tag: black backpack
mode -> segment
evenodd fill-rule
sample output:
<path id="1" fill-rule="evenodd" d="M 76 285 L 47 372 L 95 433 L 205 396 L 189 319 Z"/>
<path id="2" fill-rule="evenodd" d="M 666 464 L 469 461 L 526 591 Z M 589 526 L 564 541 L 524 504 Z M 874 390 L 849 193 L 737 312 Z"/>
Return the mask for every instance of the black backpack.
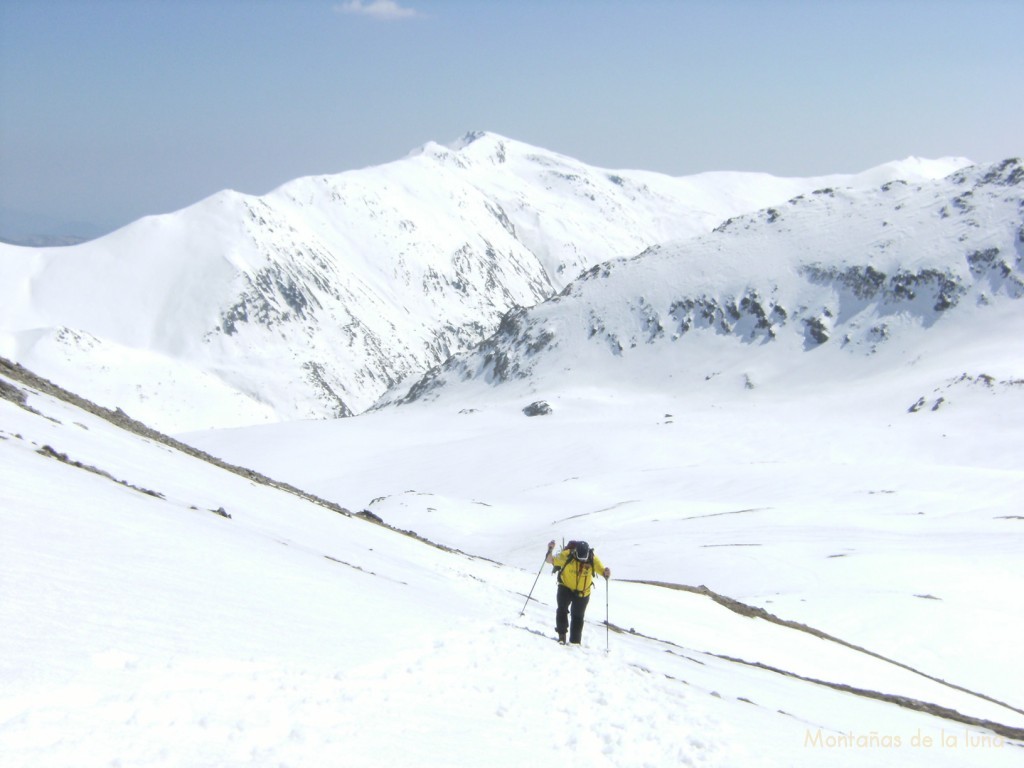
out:
<path id="1" fill-rule="evenodd" d="M 563 548 L 563 552 L 567 551 L 569 555 L 566 561 L 566 565 L 573 560 L 576 560 L 590 565 L 593 570 L 594 566 L 594 559 L 595 555 L 594 551 L 586 541 L 569 541 Z M 554 566 L 552 572 L 558 574 L 564 566 Z"/>

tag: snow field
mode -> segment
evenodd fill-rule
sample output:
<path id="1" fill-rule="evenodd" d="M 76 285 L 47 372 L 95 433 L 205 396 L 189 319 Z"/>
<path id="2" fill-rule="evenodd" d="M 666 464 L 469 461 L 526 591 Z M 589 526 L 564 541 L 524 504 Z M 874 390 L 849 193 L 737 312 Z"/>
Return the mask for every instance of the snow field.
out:
<path id="1" fill-rule="evenodd" d="M 10 766 L 213 765 L 302 765 L 326 761 L 358 766 L 414 764 L 473 765 L 484 759 L 503 765 L 520 765 L 527 755 L 588 753 L 610 764 L 652 765 L 678 759 L 679 746 L 660 731 L 681 717 L 680 710 L 634 707 L 636 671 L 622 670 L 625 681 L 598 674 L 605 654 L 581 648 L 575 658 L 555 643 L 505 623 L 516 611 L 525 574 L 441 551 L 236 478 L 148 441 L 133 439 L 96 418 L 41 397 L 32 403 L 57 421 L 42 419 L 0 401 L 3 418 L 3 625 L 18 628 L 0 639 L 0 745 Z M 168 498 L 158 499 L 34 452 L 43 443 L 140 486 L 162 489 Z M 231 497 L 232 520 L 184 505 L 178 493 L 207 505 Z M 568 701 L 551 702 L 564 680 L 572 690 Z M 682 764 L 704 762 L 699 753 Z"/>
<path id="2" fill-rule="evenodd" d="M 0 625 L 17 629 L 0 633 L 0 747 L 5 767 L 121 766 L 506 765 L 585 759 L 597 766 L 872 765 L 1011 766 L 1022 749 L 987 732 L 722 658 L 738 658 L 810 677 L 924 699 L 1021 728 L 1019 714 L 830 642 L 729 612 L 703 596 L 617 580 L 648 577 L 712 587 L 809 623 L 880 651 L 879 638 L 901 640 L 904 662 L 932 652 L 931 673 L 1016 703 L 1012 613 L 995 611 L 1017 586 L 1012 577 L 969 611 L 971 559 L 985 579 L 1012 562 L 1016 535 L 991 518 L 1013 498 L 1019 472 L 984 469 L 979 439 L 944 448 L 947 465 L 887 465 L 870 424 L 849 431 L 833 462 L 810 459 L 819 412 L 776 411 L 803 435 L 763 462 L 773 431 L 742 408 L 720 410 L 717 430 L 670 399 L 558 399 L 554 416 L 529 420 L 511 402 L 455 416 L 440 407 L 413 407 L 342 422 L 276 426 L 269 441 L 252 429 L 208 435 L 217 452 L 331 498 L 360 500 L 391 522 L 492 560 L 447 552 L 218 469 L 45 396 L 29 397 L 39 416 L 0 399 Z M 594 589 L 582 649 L 553 643 L 553 579 L 543 571 L 524 617 L 518 616 L 549 540 L 584 531 L 617 578 Z M 887 451 L 906 456 L 921 432 L 899 430 Z M 37 452 L 44 444 L 115 479 L 74 467 Z M 637 635 L 613 633 L 605 653 L 604 589 L 613 623 Z M 837 505 L 824 519 L 814 499 L 825 492 Z M 932 589 L 941 601 L 900 594 L 911 587 Z M 719 443 L 744 449 L 731 468 Z M 917 626 L 925 612 L 939 613 L 945 623 Z M 934 502 L 924 517 L 914 514 L 922 497 Z M 964 547 L 958 561 L 949 543 L 959 537 Z M 1006 689 L 987 685 L 1001 671 Z M 913 747 L 915 736 L 942 747 Z"/>
<path id="3" fill-rule="evenodd" d="M 618 578 L 700 585 L 817 629 L 931 675 L 1019 708 L 1024 681 L 1012 660 L 1023 617 L 1011 607 L 1023 584 L 1015 566 L 1022 533 L 1011 518 L 1024 483 L 1010 444 L 1020 412 L 1015 394 L 958 396 L 954 408 L 937 414 L 908 414 L 895 387 L 917 392 L 918 383 L 865 378 L 858 392 L 823 391 L 790 401 L 782 388 L 755 393 L 746 400 L 695 402 L 644 391 L 552 391 L 547 395 L 556 412 L 548 417 L 525 419 L 519 409 L 538 392 L 515 392 L 480 401 L 477 412 L 455 414 L 443 403 L 407 407 L 332 424 L 297 424 L 267 429 L 270 441 L 249 430 L 189 436 L 198 444 L 333 498 L 345 496 L 397 526 L 534 572 L 547 539 L 588 538 Z M 747 620 L 714 610 L 707 627 L 736 629 L 717 641 L 693 632 L 705 599 L 677 594 L 651 597 L 648 590 L 617 601 L 613 622 L 635 609 L 640 617 L 681 617 L 664 631 L 695 650 L 717 648 L 808 676 L 918 698 L 1013 724 L 1020 714 L 963 694 L 866 656 L 776 627 L 750 633 Z M 323 464 L 307 447 L 322 442 L 334 447 Z M 661 604 L 674 599 L 687 607 L 673 609 Z M 629 588 L 617 581 L 612 585 L 621 596 Z"/>

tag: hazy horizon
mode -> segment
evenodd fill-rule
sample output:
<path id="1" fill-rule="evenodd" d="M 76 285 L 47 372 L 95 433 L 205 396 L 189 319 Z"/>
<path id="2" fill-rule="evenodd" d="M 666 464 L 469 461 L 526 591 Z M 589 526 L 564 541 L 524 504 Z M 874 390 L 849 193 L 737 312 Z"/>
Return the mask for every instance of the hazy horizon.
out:
<path id="1" fill-rule="evenodd" d="M 259 195 L 299 176 L 335 173 L 397 160 L 428 141 L 451 142 L 469 130 L 491 131 L 607 168 L 651 170 L 676 176 L 715 170 L 761 171 L 784 177 L 851 173 L 910 156 L 963 156 L 982 163 L 1022 154 L 1020 89 L 1024 57 L 1015 35 L 1024 20 L 1024 6 L 999 0 L 927 2 L 923 0 L 819 4 L 807 2 L 531 2 L 483 5 L 455 0 L 244 2 L 125 3 L 120 0 L 0 1 L 0 237 L 19 227 L 54 234 L 102 234 L 144 215 L 177 210 L 225 188 Z"/>

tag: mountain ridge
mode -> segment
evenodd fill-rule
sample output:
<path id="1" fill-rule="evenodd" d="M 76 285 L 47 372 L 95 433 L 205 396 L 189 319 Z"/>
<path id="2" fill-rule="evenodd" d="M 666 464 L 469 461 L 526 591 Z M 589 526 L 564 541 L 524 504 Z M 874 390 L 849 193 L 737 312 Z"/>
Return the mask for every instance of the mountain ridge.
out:
<path id="1" fill-rule="evenodd" d="M 554 296 L 581 272 L 614 257 L 634 255 L 653 245 L 705 233 L 728 217 L 818 186 L 822 179 L 776 180 L 759 175 L 675 179 L 650 172 L 608 171 L 492 133 L 466 135 L 454 149 L 430 142 L 404 159 L 369 169 L 294 180 L 259 198 L 225 190 L 178 212 L 145 218 L 98 240 L 67 248 L 32 250 L 0 246 L 3 300 L 0 312 L 0 352 L 109 407 L 117 407 L 171 432 L 302 418 L 331 418 L 355 414 L 493 332 L 506 312 Z"/>
<path id="2" fill-rule="evenodd" d="M 410 402 L 471 380 L 492 385 L 530 379 L 535 390 L 545 381 L 595 378 L 645 346 L 659 348 L 670 362 L 644 369 L 645 376 L 668 377 L 685 375 L 687 367 L 697 365 L 711 378 L 721 359 L 736 358 L 737 374 L 753 362 L 729 347 L 730 342 L 768 348 L 773 344 L 806 353 L 827 345 L 865 357 L 890 347 L 893 366 L 923 340 L 920 331 L 944 322 L 960 305 L 984 312 L 990 305 L 1024 299 L 1024 169 L 1020 160 L 1010 159 L 1000 163 L 961 170 L 942 181 L 915 185 L 892 182 L 875 191 L 825 189 L 758 212 L 727 220 L 708 235 L 651 247 L 639 255 L 597 264 L 548 302 L 508 314 L 497 332 L 475 350 L 455 356 L 431 372 L 397 402 Z M 1012 309 L 1004 323 L 1008 340 L 1014 326 Z"/>

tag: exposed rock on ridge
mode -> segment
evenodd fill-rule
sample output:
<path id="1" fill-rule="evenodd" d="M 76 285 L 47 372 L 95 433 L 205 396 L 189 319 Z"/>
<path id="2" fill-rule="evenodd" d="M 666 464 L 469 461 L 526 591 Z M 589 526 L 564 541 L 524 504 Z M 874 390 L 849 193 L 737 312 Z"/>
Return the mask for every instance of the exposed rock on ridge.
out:
<path id="1" fill-rule="evenodd" d="M 635 257 L 595 265 L 553 299 L 530 310 L 516 310 L 505 316 L 496 334 L 467 354 L 459 355 L 428 374 L 402 399 L 406 403 L 470 378 L 495 383 L 579 368 L 581 379 L 596 372 L 582 361 L 628 356 L 637 347 L 685 344 L 693 334 L 711 334 L 745 344 L 765 345 L 795 339 L 808 351 L 830 343 L 860 354 L 871 354 L 909 327 L 929 329 L 964 307 L 978 309 L 1024 297 L 1024 171 L 1018 158 L 964 170 L 944 180 L 916 185 L 888 183 L 874 191 L 826 190 L 792 199 L 784 206 L 733 219 L 710 234 L 689 241 L 652 247 Z"/>

